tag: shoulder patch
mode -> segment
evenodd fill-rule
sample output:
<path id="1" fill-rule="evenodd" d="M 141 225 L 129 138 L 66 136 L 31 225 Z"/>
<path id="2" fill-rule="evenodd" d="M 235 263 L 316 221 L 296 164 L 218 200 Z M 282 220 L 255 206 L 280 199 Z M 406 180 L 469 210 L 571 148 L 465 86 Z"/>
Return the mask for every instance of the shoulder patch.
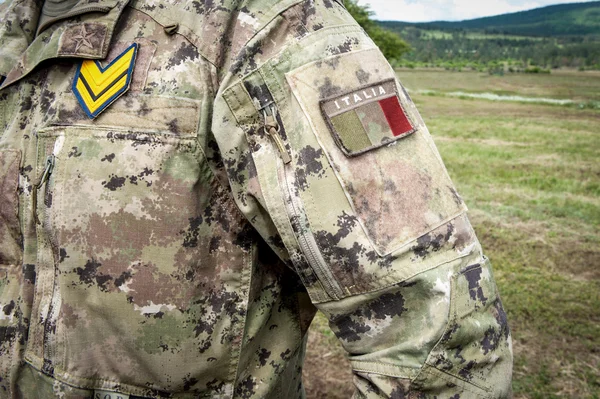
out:
<path id="1" fill-rule="evenodd" d="M 415 130 L 400 101 L 395 81 L 391 79 L 354 90 L 354 91 L 323 100 L 320 103 L 322 113 L 337 144 L 345 155 L 352 157 L 389 144 L 408 135 L 412 134 Z"/>
<path id="2" fill-rule="evenodd" d="M 108 65 L 104 67 L 96 60 L 83 60 L 77 69 L 73 83 L 72 89 L 78 101 L 88 116 L 92 119 L 94 119 L 116 100 L 127 91 L 131 82 L 138 47 L 138 43 L 134 43 L 118 56 Z"/>

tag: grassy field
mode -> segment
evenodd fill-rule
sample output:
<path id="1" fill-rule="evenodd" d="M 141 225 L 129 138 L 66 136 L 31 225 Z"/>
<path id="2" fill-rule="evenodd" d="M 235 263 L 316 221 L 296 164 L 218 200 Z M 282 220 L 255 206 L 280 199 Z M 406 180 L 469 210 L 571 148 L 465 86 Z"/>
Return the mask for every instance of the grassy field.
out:
<path id="1" fill-rule="evenodd" d="M 466 37 L 469 39 L 486 39 L 490 40 L 497 39 L 524 40 L 530 40 L 539 41 L 544 40 L 544 38 L 533 36 L 521 36 L 515 35 L 480 33 L 482 32 L 467 32 Z M 436 30 L 423 30 L 421 34 L 423 39 L 442 39 L 451 40 L 453 37 L 453 33 L 448 31 Z"/>
<path id="2" fill-rule="evenodd" d="M 531 399 L 574 398 L 600 398 L 600 110 L 563 106 L 475 100 L 418 94 L 422 90 L 433 90 L 440 93 L 458 91 L 478 93 L 485 92 L 545 98 L 570 99 L 581 102 L 600 101 L 600 74 L 585 72 L 566 72 L 547 75 L 507 75 L 502 77 L 473 72 L 407 71 L 398 71 L 399 79 L 411 90 L 457 186 L 470 208 L 470 216 L 480 239 L 495 268 L 495 273 L 512 329 L 515 357 L 513 387 L 516 398 Z M 348 363 L 323 317 L 319 315 L 311 328 L 305 380 L 309 398 L 349 398 L 352 390 Z"/>
<path id="3" fill-rule="evenodd" d="M 551 74 L 534 75 L 528 74 L 507 74 L 503 76 L 490 75 L 486 73 L 468 72 L 453 72 L 437 70 L 403 70 L 398 73 L 405 86 L 414 91 L 421 90 L 430 90 L 445 93 L 459 91 L 474 93 L 491 93 L 501 95 L 516 95 L 535 98 L 567 99 L 582 103 L 600 101 L 600 71 L 590 71 L 582 72 L 570 70 L 555 71 Z M 435 114 L 427 115 L 426 111 L 421 113 L 433 123 L 441 120 L 442 115 Z M 429 107 L 428 100 L 423 99 L 422 106 Z M 478 104 L 475 108 L 479 108 Z"/>

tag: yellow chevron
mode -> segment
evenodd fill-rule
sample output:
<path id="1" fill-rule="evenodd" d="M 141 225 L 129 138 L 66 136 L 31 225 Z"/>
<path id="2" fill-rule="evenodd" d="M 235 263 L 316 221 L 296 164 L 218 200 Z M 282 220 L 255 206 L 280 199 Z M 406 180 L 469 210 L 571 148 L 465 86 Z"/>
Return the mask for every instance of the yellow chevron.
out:
<path id="1" fill-rule="evenodd" d="M 112 97 L 116 93 L 123 88 L 126 83 L 128 77 L 125 75 L 114 86 L 95 101 L 94 101 L 81 80 L 77 81 L 77 88 L 81 96 L 91 113 L 93 113 L 106 103 L 106 101 Z M 101 90 L 97 91 L 100 92 Z"/>
<path id="2" fill-rule="evenodd" d="M 73 86 L 73 90 L 82 106 L 90 118 L 94 118 L 127 90 L 131 77 L 137 49 L 137 44 L 134 44 L 111 62 L 107 67 L 103 68 L 97 61 L 89 60 L 83 60 L 77 72 Z"/>
<path id="3" fill-rule="evenodd" d="M 91 60 L 85 60 L 82 65 L 81 74 L 86 80 L 95 96 L 115 81 L 114 80 L 128 69 L 131 65 L 135 51 L 132 47 L 127 53 L 123 54 L 118 60 L 105 71 L 101 71 L 95 62 Z"/>

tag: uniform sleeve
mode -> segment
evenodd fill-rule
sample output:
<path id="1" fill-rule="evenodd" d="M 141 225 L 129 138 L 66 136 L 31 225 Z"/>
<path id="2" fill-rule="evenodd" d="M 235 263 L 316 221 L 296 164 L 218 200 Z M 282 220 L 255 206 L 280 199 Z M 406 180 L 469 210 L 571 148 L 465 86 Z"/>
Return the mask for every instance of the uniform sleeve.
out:
<path id="1" fill-rule="evenodd" d="M 489 260 L 485 257 L 467 217 L 465 204 L 454 188 L 431 137 L 412 100 L 377 47 L 356 24 L 349 24 L 323 28 L 289 45 L 254 70 L 232 81 L 216 100 L 213 130 L 222 150 L 238 205 L 272 248 L 297 271 L 316 306 L 328 317 L 331 327 L 348 353 L 353 368 L 356 398 L 510 398 L 512 355 L 510 336 L 505 315 L 494 280 Z"/>

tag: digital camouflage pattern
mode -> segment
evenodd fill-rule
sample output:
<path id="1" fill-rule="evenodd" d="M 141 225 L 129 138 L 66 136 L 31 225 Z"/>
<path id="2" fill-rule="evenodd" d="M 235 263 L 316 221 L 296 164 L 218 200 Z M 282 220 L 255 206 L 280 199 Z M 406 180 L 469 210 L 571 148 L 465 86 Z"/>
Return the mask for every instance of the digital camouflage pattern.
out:
<path id="1" fill-rule="evenodd" d="M 0 398 L 136 398 L 303 398 L 301 375 L 307 329 L 317 309 L 325 313 L 350 358 L 355 375 L 356 398 L 509 398 L 512 360 L 510 334 L 490 266 L 466 217 L 466 208 L 450 180 L 432 140 L 416 108 L 379 51 L 337 0 L 132 0 L 80 0 L 66 18 L 47 16 L 35 0 L 15 0 L 0 7 L 0 141 Z M 351 157 L 339 146 L 320 104 L 325 101 L 391 81 L 413 133 L 388 142 L 389 130 L 381 116 L 359 107 L 356 112 L 373 148 Z M 105 66 L 135 42 L 139 45 L 130 89 L 94 120 L 87 116 L 70 89 L 81 59 L 97 59 Z"/>

